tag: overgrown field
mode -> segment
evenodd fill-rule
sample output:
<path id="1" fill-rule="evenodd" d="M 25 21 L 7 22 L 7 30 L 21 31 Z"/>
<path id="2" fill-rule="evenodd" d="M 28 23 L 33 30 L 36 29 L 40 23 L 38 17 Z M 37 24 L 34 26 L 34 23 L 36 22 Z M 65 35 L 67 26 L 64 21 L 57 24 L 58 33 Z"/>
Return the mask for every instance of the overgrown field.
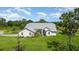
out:
<path id="1" fill-rule="evenodd" d="M 50 50 L 52 49 L 48 48 L 47 42 L 52 41 L 60 42 L 64 45 L 68 44 L 67 43 L 67 39 L 68 40 L 67 36 L 61 34 L 57 34 L 57 36 L 49 37 L 39 37 L 25 38 L 19 38 L 21 45 L 22 46 L 23 46 L 24 51 L 52 51 Z M 16 48 L 15 48 L 17 44 L 17 37 L 6 37 L 0 36 L 0 51 L 16 51 Z M 72 41 L 74 45 L 79 46 L 79 36 L 77 35 L 73 37 L 72 36 Z"/>

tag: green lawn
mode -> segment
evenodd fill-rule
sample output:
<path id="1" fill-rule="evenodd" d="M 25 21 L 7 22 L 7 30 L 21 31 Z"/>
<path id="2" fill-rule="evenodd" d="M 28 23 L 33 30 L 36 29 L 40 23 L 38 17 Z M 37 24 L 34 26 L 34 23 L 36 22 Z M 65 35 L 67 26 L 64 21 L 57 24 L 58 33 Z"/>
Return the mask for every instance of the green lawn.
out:
<path id="1" fill-rule="evenodd" d="M 44 50 L 50 50 L 47 48 L 47 44 L 46 41 L 47 43 L 47 38 L 43 37 L 39 37 L 37 38 L 19 38 L 22 46 L 24 46 L 24 50 L 32 51 L 36 50 L 34 51 L 41 51 L 39 50 L 44 51 L 42 50 L 46 51 Z M 1 50 L 5 50 L 12 51 L 13 50 L 14 51 L 17 44 L 17 37 L 0 37 L 0 48 Z"/>
<path id="2" fill-rule="evenodd" d="M 47 42 L 50 41 L 54 41 L 52 40 L 59 42 L 64 43 L 62 44 L 67 44 L 67 40 L 68 40 L 66 36 L 65 35 L 57 34 L 57 36 L 49 37 L 40 37 L 26 38 L 19 38 L 22 46 L 23 46 L 25 52 L 26 51 L 48 51 L 52 50 L 47 47 Z M 6 37 L 0 36 L 0 50 L 5 51 L 15 51 L 15 48 L 17 44 L 17 37 Z M 73 44 L 77 46 L 79 46 L 79 36 L 77 35 L 71 39 L 73 39 Z"/>

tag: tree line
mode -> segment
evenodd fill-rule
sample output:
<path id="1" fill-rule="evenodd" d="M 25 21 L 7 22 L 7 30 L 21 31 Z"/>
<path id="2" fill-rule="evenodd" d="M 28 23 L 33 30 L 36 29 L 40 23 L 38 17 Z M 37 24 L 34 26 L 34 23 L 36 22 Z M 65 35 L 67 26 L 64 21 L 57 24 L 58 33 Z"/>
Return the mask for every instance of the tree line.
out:
<path id="1" fill-rule="evenodd" d="M 23 29 L 24 28 L 26 24 L 30 23 L 34 23 L 34 21 L 33 20 L 29 20 L 25 19 L 13 21 L 6 21 L 6 19 L 4 18 L 0 18 L 0 27 L 16 27 L 14 28 L 18 27 L 19 29 Z M 36 21 L 36 23 L 40 23 L 38 22 L 42 23 L 44 23 L 48 22 L 43 19 L 38 20 L 40 21 Z"/>

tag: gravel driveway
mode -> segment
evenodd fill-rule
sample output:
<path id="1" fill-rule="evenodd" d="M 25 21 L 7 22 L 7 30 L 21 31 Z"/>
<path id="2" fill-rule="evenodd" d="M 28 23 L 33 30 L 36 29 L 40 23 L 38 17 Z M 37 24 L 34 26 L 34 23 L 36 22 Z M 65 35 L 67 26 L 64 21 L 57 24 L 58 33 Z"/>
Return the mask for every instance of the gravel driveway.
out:
<path id="1" fill-rule="evenodd" d="M 3 36 L 18 36 L 18 34 L 2 34 L 4 35 L 0 35 Z"/>

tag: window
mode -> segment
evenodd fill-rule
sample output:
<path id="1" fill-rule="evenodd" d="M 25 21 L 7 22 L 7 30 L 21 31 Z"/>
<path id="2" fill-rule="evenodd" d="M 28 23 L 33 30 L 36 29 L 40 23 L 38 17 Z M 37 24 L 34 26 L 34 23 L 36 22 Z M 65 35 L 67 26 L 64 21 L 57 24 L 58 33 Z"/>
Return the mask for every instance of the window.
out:
<path id="1" fill-rule="evenodd" d="M 50 34 L 50 32 L 47 33 Z"/>
<path id="2" fill-rule="evenodd" d="M 46 36 L 46 32 L 47 31 L 43 30 L 43 35 Z"/>
<path id="3" fill-rule="evenodd" d="M 56 31 L 51 31 L 52 33 L 56 33 Z"/>
<path id="4" fill-rule="evenodd" d="M 31 32 L 28 34 L 31 35 Z"/>
<path id="5" fill-rule="evenodd" d="M 21 32 L 21 35 L 23 35 L 23 32 Z"/>

